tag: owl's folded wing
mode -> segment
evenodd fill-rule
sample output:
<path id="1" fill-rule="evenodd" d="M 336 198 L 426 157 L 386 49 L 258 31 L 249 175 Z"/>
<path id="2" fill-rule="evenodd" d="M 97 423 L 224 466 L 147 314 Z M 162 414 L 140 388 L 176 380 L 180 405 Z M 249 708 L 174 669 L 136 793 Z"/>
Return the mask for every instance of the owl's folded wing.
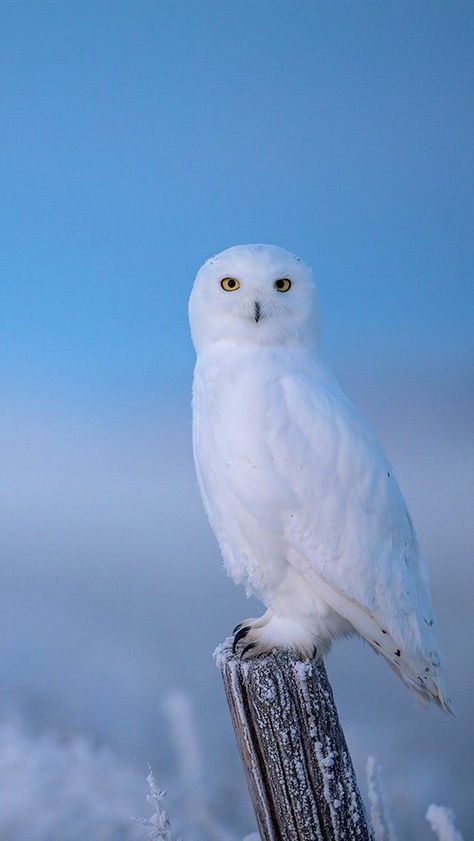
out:
<path id="1" fill-rule="evenodd" d="M 282 396 L 285 408 L 277 427 L 271 430 L 269 442 L 282 482 L 288 486 L 288 498 L 294 501 L 285 518 L 288 543 L 292 547 L 289 560 L 309 581 L 323 600 L 354 627 L 378 653 L 382 653 L 390 664 L 421 700 L 434 700 L 445 709 L 449 709 L 443 691 L 438 648 L 436 642 L 426 574 L 409 514 L 391 467 L 373 433 L 336 384 L 317 384 L 302 376 L 288 376 L 281 379 Z"/>

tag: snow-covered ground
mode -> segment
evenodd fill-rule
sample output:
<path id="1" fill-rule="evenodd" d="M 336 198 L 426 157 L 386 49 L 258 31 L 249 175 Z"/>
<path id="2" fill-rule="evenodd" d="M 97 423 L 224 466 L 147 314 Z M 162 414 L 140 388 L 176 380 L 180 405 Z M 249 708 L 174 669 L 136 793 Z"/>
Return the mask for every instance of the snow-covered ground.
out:
<path id="1" fill-rule="evenodd" d="M 168 790 L 166 802 L 175 833 L 185 840 L 212 838 L 240 839 L 254 827 L 212 650 L 241 618 L 257 610 L 224 575 L 215 543 L 205 520 L 195 482 L 190 448 L 187 394 L 175 398 L 110 402 L 102 406 L 41 400 L 27 406 L 12 401 L 1 420 L 5 485 L 1 514 L 1 574 L 2 677 L 0 743 L 0 837 L 13 841 L 118 841 L 138 838 L 145 831 L 128 819 L 150 813 L 145 798 L 149 763 L 160 786 Z M 472 724 L 473 664 L 472 602 L 474 534 L 472 512 L 473 439 L 470 430 L 471 408 L 466 374 L 450 372 L 408 380 L 405 373 L 365 377 L 354 372 L 344 380 L 345 387 L 369 417 L 383 441 L 409 501 L 430 568 L 450 691 L 459 717 L 450 720 L 435 709 L 421 710 L 383 662 L 356 641 L 340 643 L 328 659 L 328 670 L 363 791 L 367 755 L 374 754 L 382 768 L 400 838 L 433 839 L 424 815 L 430 802 L 452 806 L 465 839 L 473 835 L 472 776 Z"/>

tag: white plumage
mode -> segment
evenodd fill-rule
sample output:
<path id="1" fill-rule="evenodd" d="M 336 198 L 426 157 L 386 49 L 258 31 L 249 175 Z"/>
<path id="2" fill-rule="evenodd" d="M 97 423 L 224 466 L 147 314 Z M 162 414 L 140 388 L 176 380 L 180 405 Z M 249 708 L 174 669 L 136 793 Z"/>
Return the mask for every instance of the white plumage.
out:
<path id="1" fill-rule="evenodd" d="M 449 710 L 443 687 L 426 574 L 409 514 L 392 469 L 373 433 L 344 394 L 319 352 L 319 316 L 317 294 L 309 268 L 297 257 L 275 246 L 249 245 L 230 248 L 207 261 L 197 274 L 190 300 L 191 331 L 197 354 L 193 392 L 193 436 L 196 467 L 204 504 L 230 574 L 268 607 L 263 617 L 240 624 L 235 638 L 246 658 L 280 647 L 292 648 L 304 656 L 323 655 L 334 638 L 357 632 L 386 660 L 422 701 L 432 700 Z"/>

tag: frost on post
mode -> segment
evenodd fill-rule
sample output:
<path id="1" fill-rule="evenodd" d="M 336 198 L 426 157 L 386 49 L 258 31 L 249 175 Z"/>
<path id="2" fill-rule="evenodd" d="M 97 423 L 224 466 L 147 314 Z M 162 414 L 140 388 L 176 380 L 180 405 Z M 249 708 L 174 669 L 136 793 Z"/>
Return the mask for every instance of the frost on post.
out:
<path id="1" fill-rule="evenodd" d="M 349 753 L 338 719 L 331 688 L 322 662 L 297 661 L 289 652 L 280 652 L 245 662 L 234 656 L 228 640 L 216 653 L 217 664 L 220 669 L 257 819 L 262 841 L 368 841 L 372 838 L 364 812 Z"/>

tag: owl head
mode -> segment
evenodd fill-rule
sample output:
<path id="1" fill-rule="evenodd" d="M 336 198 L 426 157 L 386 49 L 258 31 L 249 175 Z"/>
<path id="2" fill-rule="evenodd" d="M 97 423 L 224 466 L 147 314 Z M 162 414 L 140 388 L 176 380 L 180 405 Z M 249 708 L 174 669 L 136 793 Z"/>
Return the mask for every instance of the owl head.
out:
<path id="1" fill-rule="evenodd" d="M 190 298 L 189 309 L 192 337 L 197 353 L 217 342 L 240 344 L 281 345 L 317 344 L 319 340 L 319 315 L 317 291 L 310 268 L 298 257 L 277 246 L 256 244 L 234 246 L 209 259 L 200 269 L 196 277 Z"/>

